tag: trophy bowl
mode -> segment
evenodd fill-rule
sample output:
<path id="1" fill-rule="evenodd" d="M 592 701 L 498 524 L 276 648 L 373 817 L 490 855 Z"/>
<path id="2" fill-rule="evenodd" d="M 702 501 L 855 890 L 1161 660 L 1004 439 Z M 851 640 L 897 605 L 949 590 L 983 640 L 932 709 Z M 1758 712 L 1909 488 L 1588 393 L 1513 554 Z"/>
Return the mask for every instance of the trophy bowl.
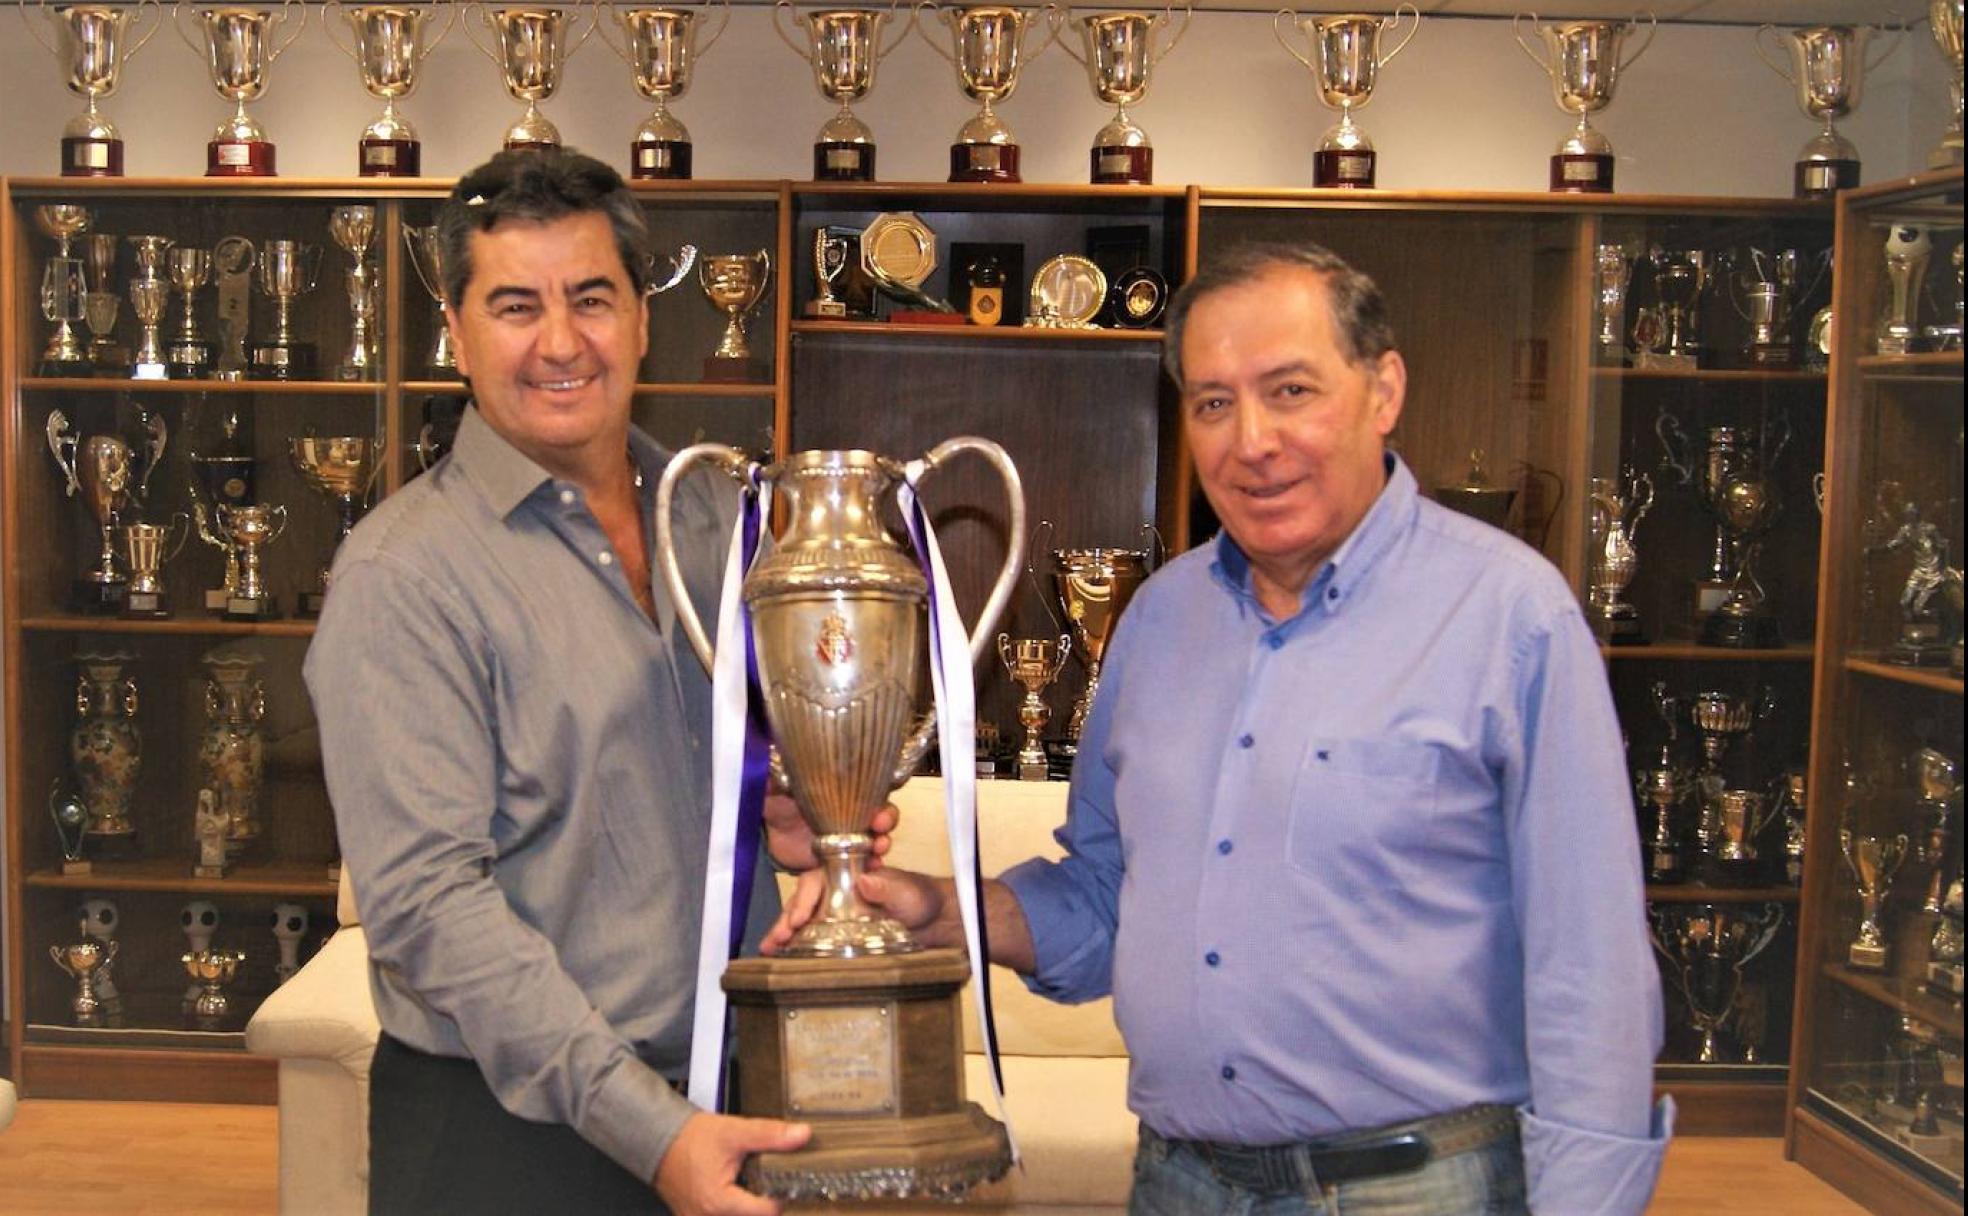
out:
<path id="1" fill-rule="evenodd" d="M 491 31 L 497 50 L 480 41 L 474 29 L 476 23 L 468 19 L 464 28 L 469 39 L 501 69 L 503 83 L 511 97 L 526 104 L 525 112 L 503 135 L 504 148 L 558 147 L 562 141 L 557 128 L 539 111 L 539 104 L 555 95 L 569 57 L 587 40 L 599 22 L 592 16 L 579 39 L 570 39 L 575 19 L 563 8 L 516 6 L 491 7 L 473 2 L 468 10 Z"/>

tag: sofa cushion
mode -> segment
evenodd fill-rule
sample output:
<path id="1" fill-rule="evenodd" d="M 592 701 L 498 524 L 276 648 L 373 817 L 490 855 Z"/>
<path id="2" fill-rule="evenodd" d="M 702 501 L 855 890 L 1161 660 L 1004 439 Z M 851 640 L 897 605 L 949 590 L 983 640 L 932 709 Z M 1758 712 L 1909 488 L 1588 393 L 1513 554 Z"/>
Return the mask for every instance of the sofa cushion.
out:
<path id="1" fill-rule="evenodd" d="M 330 1059 L 341 1063 L 366 1093 L 370 1060 L 380 1031 L 371 993 L 365 933 L 358 925 L 338 930 L 294 977 L 273 991 L 259 1007 L 246 1028 L 245 1039 L 249 1051 L 264 1056 Z"/>

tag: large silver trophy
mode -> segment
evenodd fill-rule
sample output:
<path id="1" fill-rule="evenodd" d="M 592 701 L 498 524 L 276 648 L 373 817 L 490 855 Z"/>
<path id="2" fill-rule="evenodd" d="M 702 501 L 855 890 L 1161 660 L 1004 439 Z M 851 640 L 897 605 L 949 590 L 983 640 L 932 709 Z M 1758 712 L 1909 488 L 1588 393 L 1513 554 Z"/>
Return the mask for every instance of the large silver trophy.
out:
<path id="1" fill-rule="evenodd" d="M 1029 53 L 1025 44 L 1042 17 L 1050 18 L 1051 8 L 1021 9 L 1006 5 L 973 5 L 941 9 L 928 0 L 920 7 L 934 10 L 950 28 L 953 49 L 947 50 L 925 30 L 925 41 L 955 67 L 961 89 L 981 107 L 961 128 L 950 152 L 950 182 L 1022 182 L 1019 170 L 1020 151 L 1015 136 L 994 110 L 997 103 L 1007 100 L 1015 90 L 1023 63 L 1045 50 L 1058 35 L 1059 24 L 1049 21 L 1046 35 Z"/>
<path id="2" fill-rule="evenodd" d="M 1736 1015 L 1744 968 L 1769 945 L 1784 921 L 1781 904 L 1767 903 L 1757 915 L 1727 905 L 1655 906 L 1649 910 L 1654 946 L 1666 962 L 1688 1006 L 1691 1024 L 1699 1039 L 1694 1062 L 1704 1064 L 1742 1062 L 1746 1045 L 1730 1047 L 1723 1038 L 1730 1020 Z"/>
<path id="3" fill-rule="evenodd" d="M 205 60 L 215 89 L 225 99 L 235 104 L 235 115 L 220 125 L 208 146 L 207 176 L 273 176 L 276 172 L 276 150 L 262 126 L 247 114 L 246 104 L 265 94 L 269 67 L 295 42 L 306 27 L 308 6 L 303 2 L 288 37 L 276 47 L 271 45 L 273 27 L 287 20 L 296 0 L 284 0 L 278 11 L 240 6 L 189 7 L 202 35 L 195 40 L 182 21 L 183 9 L 173 7 L 174 25 L 183 41 Z"/>
<path id="4" fill-rule="evenodd" d="M 1638 568 L 1638 553 L 1634 543 L 1639 525 L 1654 501 L 1654 487 L 1650 475 L 1628 468 L 1621 478 L 1592 477 L 1589 497 L 1591 538 L 1588 615 L 1598 636 L 1607 644 L 1633 644 L 1645 641 L 1637 608 L 1623 597 Z"/>
<path id="5" fill-rule="evenodd" d="M 604 24 L 596 23 L 604 42 L 631 67 L 636 90 L 655 107 L 636 131 L 630 145 L 630 176 L 639 179 L 689 179 L 692 175 L 692 146 L 688 129 L 668 111 L 668 103 L 686 92 L 694 64 L 719 38 L 729 21 L 729 0 L 716 0 L 723 12 L 715 29 L 701 38 L 701 18 L 712 7 L 708 1 L 699 9 L 686 6 L 620 8 L 619 4 L 609 9 L 625 40 L 620 46 L 611 39 Z"/>
<path id="6" fill-rule="evenodd" d="M 871 130 L 851 109 L 852 103 L 866 96 L 873 86 L 877 66 L 906 38 L 917 22 L 914 11 L 893 40 L 883 45 L 880 27 L 898 11 L 902 0 L 894 0 L 889 9 L 832 8 L 801 12 L 788 0 L 777 0 L 774 11 L 774 31 L 813 68 L 816 84 L 823 96 L 840 104 L 841 109 L 820 128 L 814 146 L 813 178 L 817 181 L 875 181 L 876 149 Z M 788 35 L 779 20 L 784 13 L 807 32 L 807 47 Z"/>
<path id="7" fill-rule="evenodd" d="M 969 968 L 959 950 L 924 950 L 900 925 L 869 908 L 854 891 L 871 851 L 868 824 L 890 792 L 908 778 L 933 740 L 934 717 L 916 708 L 928 585 L 923 572 L 882 523 L 888 498 L 905 469 L 899 462 L 862 450 L 806 450 L 760 470 L 735 448 L 701 443 L 678 453 L 659 482 L 655 509 L 659 564 L 686 634 L 708 669 L 715 657 L 682 575 L 670 522 L 678 480 L 697 464 L 710 462 L 736 478 L 761 477 L 789 499 L 786 530 L 746 574 L 742 588 L 776 763 L 811 830 L 828 879 L 822 906 L 780 957 L 735 959 L 722 980 L 737 1012 L 739 1112 L 812 1122 L 813 1140 L 800 1152 L 759 1154 L 748 1160 L 740 1179 L 754 1190 L 784 1197 L 824 1195 L 835 1200 L 956 1191 L 1000 1175 L 1010 1163 L 1004 1129 L 963 1097 L 958 994 Z M 987 458 L 1006 485 L 1010 549 L 969 637 L 971 662 L 980 656 L 1016 582 L 1025 507 L 1017 471 L 1000 446 L 963 436 L 940 443 L 922 461 L 932 471 L 966 451 Z M 853 1085 L 835 1084 L 846 1068 L 862 1079 Z"/>
<path id="8" fill-rule="evenodd" d="M 1113 118 L 1097 132 L 1091 152 L 1091 183 L 1096 184 L 1152 184 L 1153 150 L 1147 133 L 1132 121 L 1126 109 L 1146 96 L 1151 69 L 1181 40 L 1194 13 L 1186 3 L 1182 25 L 1156 50 L 1157 35 L 1173 22 L 1172 6 L 1161 14 L 1134 12 L 1104 12 L 1078 18 L 1084 51 L 1076 50 L 1069 41 L 1062 41 L 1060 49 L 1086 66 L 1094 93 L 1100 100 L 1117 108 Z M 1056 19 L 1067 20 L 1067 10 L 1054 9 Z"/>
<path id="9" fill-rule="evenodd" d="M 329 227 L 332 239 L 351 259 L 345 274 L 345 288 L 351 319 L 350 348 L 334 369 L 336 379 L 346 381 L 367 381 L 381 378 L 382 366 L 378 328 L 381 288 L 379 271 L 370 265 L 368 254 L 378 228 L 376 207 L 366 204 L 339 205 L 331 209 Z"/>
<path id="10" fill-rule="evenodd" d="M 358 171 L 361 176 L 420 176 L 422 145 L 412 125 L 396 113 L 396 102 L 415 91 L 418 69 L 444 38 L 457 18 L 457 7 L 449 0 L 437 0 L 430 4 L 375 4 L 343 7 L 341 0 L 326 0 L 323 20 L 330 40 L 357 65 L 366 92 L 385 103 L 383 113 L 365 128 L 358 142 Z M 447 10 L 444 26 L 433 36 L 428 33 L 429 23 L 440 9 Z M 345 44 L 337 33 L 336 15 L 346 18 L 352 40 Z"/>
<path id="11" fill-rule="evenodd" d="M 1865 73 L 1877 64 L 1866 61 L 1866 44 L 1874 31 L 1864 26 L 1828 25 L 1785 30 L 1767 24 L 1756 31 L 1756 50 L 1764 62 L 1796 88 L 1799 104 L 1808 117 L 1822 122 L 1824 127 L 1803 146 L 1794 168 L 1795 197 L 1828 197 L 1840 189 L 1852 189 L 1861 183 L 1861 166 L 1857 148 L 1836 130 L 1835 121 L 1852 113 L 1861 101 Z M 1782 45 L 1774 56 L 1767 45 L 1772 38 Z"/>
<path id="12" fill-rule="evenodd" d="M 275 329 L 272 337 L 251 346 L 251 373 L 255 379 L 295 380 L 311 378 L 317 363 L 315 345 L 297 338 L 292 323 L 292 308 L 297 298 L 317 286 L 322 247 L 290 239 L 269 239 L 261 242 L 255 263 L 254 285 L 275 304 Z"/>
<path id="13" fill-rule="evenodd" d="M 168 439 L 164 419 L 154 414 L 144 416 L 145 436 L 140 456 L 120 434 L 98 434 L 79 438 L 60 409 L 50 411 L 45 428 L 50 451 L 65 476 L 67 496 L 81 495 L 101 534 L 96 566 L 79 577 L 75 587 L 76 606 L 88 611 L 113 611 L 122 608 L 128 580 L 117 562 L 116 534 L 132 504 L 147 501 L 150 477 L 160 461 Z"/>
<path id="14" fill-rule="evenodd" d="M 98 100 L 115 93 L 124 63 L 140 51 L 161 25 L 165 13 L 160 6 L 147 30 L 131 44 L 144 7 L 156 4 L 158 0 L 138 0 L 133 4 L 88 3 L 64 5 L 50 11 L 47 0 L 39 0 L 39 7 L 54 26 L 55 40 L 52 45 L 28 17 L 28 4 L 23 0 L 18 8 L 32 36 L 62 63 L 66 88 L 86 99 L 87 110 L 64 125 L 61 140 L 61 171 L 64 176 L 123 176 L 124 144 L 116 125 L 98 110 Z"/>
<path id="15" fill-rule="evenodd" d="M 525 113 L 505 131 L 502 142 L 505 149 L 558 147 L 562 141 L 558 129 L 539 111 L 539 104 L 556 94 L 568 58 L 585 42 L 599 23 L 591 14 L 587 28 L 578 39 L 572 37 L 575 18 L 563 9 L 550 7 L 504 6 L 492 7 L 473 2 L 463 28 L 470 41 L 500 68 L 506 89 L 514 99 L 526 103 Z M 498 50 L 481 41 L 474 31 L 475 19 L 489 28 Z"/>
<path id="16" fill-rule="evenodd" d="M 1325 133 L 1315 154 L 1315 186 L 1325 188 L 1371 188 L 1375 185 L 1377 154 L 1369 137 L 1353 120 L 1353 112 L 1369 103 L 1380 67 L 1393 59 L 1417 33 L 1420 15 L 1414 4 L 1400 4 L 1389 18 L 1355 13 L 1304 17 L 1287 8 L 1274 15 L 1274 32 L 1285 49 L 1313 73 L 1322 104 L 1340 112 L 1340 122 Z M 1397 24 L 1403 11 L 1411 18 L 1406 33 L 1383 54 L 1380 41 L 1387 28 Z M 1312 43 L 1315 59 L 1300 53 L 1279 23 L 1287 19 Z"/>
<path id="17" fill-rule="evenodd" d="M 1613 189 L 1614 161 L 1610 140 L 1590 125 L 1589 116 L 1609 106 L 1619 77 L 1649 46 L 1657 23 L 1648 13 L 1646 38 L 1631 53 L 1623 56 L 1623 47 L 1635 24 L 1627 21 L 1576 21 L 1541 25 L 1535 13 L 1521 13 L 1513 21 L 1513 33 L 1521 49 L 1543 68 L 1552 83 L 1555 101 L 1563 112 L 1577 116 L 1577 125 L 1551 158 L 1549 188 L 1561 192 L 1609 192 Z M 1543 55 L 1527 40 L 1521 27 L 1527 17 L 1545 49 Z"/>
<path id="18" fill-rule="evenodd" d="M 384 446 L 380 440 L 359 436 L 318 437 L 308 436 L 290 438 L 290 455 L 295 466 L 310 487 L 337 504 L 338 518 L 337 533 L 318 571 L 316 587 L 301 594 L 300 613 L 304 616 L 318 616 L 325 605 L 334 555 L 353 530 L 381 468 Z"/>

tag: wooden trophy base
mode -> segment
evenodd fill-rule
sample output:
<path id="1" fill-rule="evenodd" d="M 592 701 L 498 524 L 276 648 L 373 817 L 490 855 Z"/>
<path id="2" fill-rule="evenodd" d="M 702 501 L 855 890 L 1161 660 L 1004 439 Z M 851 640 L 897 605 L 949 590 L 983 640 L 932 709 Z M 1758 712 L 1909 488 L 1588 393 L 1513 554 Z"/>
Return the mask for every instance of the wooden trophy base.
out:
<path id="1" fill-rule="evenodd" d="M 1334 150 L 1317 151 L 1314 158 L 1315 186 L 1321 188 L 1374 189 L 1378 154 L 1372 149 Z"/>
<path id="2" fill-rule="evenodd" d="M 714 356 L 704 357 L 701 377 L 704 382 L 732 384 L 759 383 L 763 381 L 758 362 L 750 358 L 730 358 Z"/>
<path id="3" fill-rule="evenodd" d="M 1551 156 L 1550 166 L 1549 189 L 1554 192 L 1591 193 L 1609 193 L 1613 191 L 1614 159 L 1609 153 L 1561 153 Z"/>
<path id="4" fill-rule="evenodd" d="M 875 180 L 876 148 L 872 143 L 840 142 L 817 142 L 813 148 L 813 178 L 817 181 L 871 182 Z"/>
<path id="5" fill-rule="evenodd" d="M 86 137 L 66 137 L 61 140 L 61 176 L 119 177 L 124 175 L 123 141 L 119 139 L 105 139 Z"/>
<path id="6" fill-rule="evenodd" d="M 363 138 L 359 143 L 358 156 L 359 175 L 363 177 L 420 177 L 421 158 L 419 141 L 404 139 Z"/>
<path id="7" fill-rule="evenodd" d="M 200 879 L 222 879 L 225 875 L 225 866 L 217 866 L 193 865 L 192 869 L 193 877 Z"/>
<path id="8" fill-rule="evenodd" d="M 81 876 L 93 873 L 93 864 L 87 860 L 65 860 L 61 863 L 61 873 L 65 876 Z"/>
<path id="9" fill-rule="evenodd" d="M 274 143 L 261 141 L 249 142 L 215 141 L 208 142 L 208 164 L 206 176 L 225 177 L 245 177 L 276 176 L 276 151 Z"/>
<path id="10" fill-rule="evenodd" d="M 1014 144 L 960 143 L 951 146 L 949 182 L 1022 183 L 1019 173 L 1019 146 Z"/>
<path id="11" fill-rule="evenodd" d="M 918 1196 L 948 1199 L 1003 1175 L 1011 1164 L 1005 1129 L 964 1096 L 961 995 L 970 967 L 960 951 L 941 949 L 852 959 L 746 958 L 733 961 L 722 979 L 734 1010 L 739 1062 L 735 1107 L 740 1115 L 807 1121 L 814 1130 L 808 1146 L 795 1152 L 757 1154 L 747 1159 L 740 1180 L 749 1190 L 786 1200 L 821 1199 L 839 1202 Z"/>
<path id="12" fill-rule="evenodd" d="M 1794 197 L 1801 199 L 1810 198 L 1829 198 L 1839 190 L 1856 188 L 1861 183 L 1861 166 L 1858 160 L 1807 160 L 1796 162 L 1794 169 Z"/>
<path id="13" fill-rule="evenodd" d="M 632 143 L 630 154 L 631 178 L 639 180 L 689 180 L 692 175 L 692 144 L 686 141 L 647 140 Z"/>
<path id="14" fill-rule="evenodd" d="M 1137 146 L 1113 146 L 1109 147 L 1094 147 L 1090 154 L 1090 179 L 1092 184 L 1137 185 L 1152 185 L 1153 148 Z"/>
<path id="15" fill-rule="evenodd" d="M 72 586 L 72 602 L 78 610 L 90 614 L 115 614 L 121 611 L 127 596 L 127 581 L 102 582 L 80 578 Z"/>

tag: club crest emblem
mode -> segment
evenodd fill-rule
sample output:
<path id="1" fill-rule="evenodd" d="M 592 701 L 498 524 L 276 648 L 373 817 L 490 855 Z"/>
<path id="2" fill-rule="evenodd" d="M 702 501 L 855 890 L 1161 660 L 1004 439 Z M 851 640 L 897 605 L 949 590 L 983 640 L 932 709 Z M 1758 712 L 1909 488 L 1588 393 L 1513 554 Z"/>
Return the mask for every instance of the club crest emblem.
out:
<path id="1" fill-rule="evenodd" d="M 830 612 L 821 623 L 815 650 L 816 657 L 822 662 L 830 666 L 836 666 L 849 660 L 853 656 L 854 644 L 849 633 L 845 619 L 837 612 Z"/>

